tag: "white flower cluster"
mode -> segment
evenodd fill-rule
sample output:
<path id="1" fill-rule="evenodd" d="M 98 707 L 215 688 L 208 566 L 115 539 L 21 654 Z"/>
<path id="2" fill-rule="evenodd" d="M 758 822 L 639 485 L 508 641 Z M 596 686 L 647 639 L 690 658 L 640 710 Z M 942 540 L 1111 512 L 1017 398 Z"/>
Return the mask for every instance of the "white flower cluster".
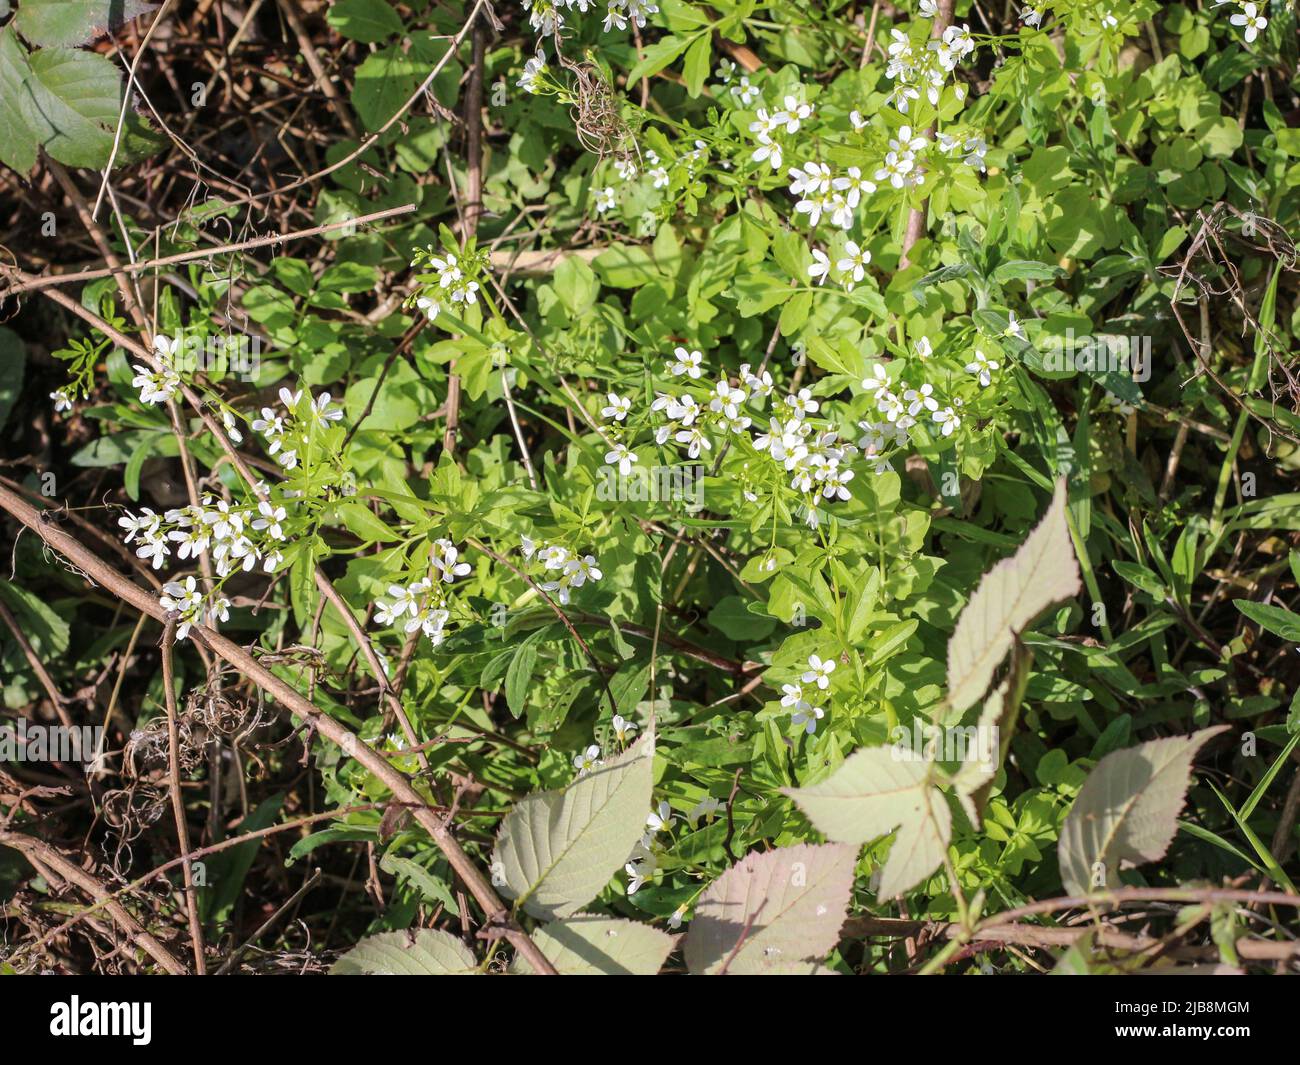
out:
<path id="1" fill-rule="evenodd" d="M 141 401 L 147 404 L 162 404 L 171 399 L 180 388 L 180 378 L 175 368 L 175 357 L 181 346 L 181 337 L 170 338 L 157 334 L 152 343 L 160 368 L 157 372 L 139 364 L 132 365 L 137 375 L 132 379 L 132 386 L 140 392 Z"/>
<path id="2" fill-rule="evenodd" d="M 791 723 L 811 735 L 815 733 L 818 721 L 824 719 L 826 707 L 823 702 L 829 698 L 830 676 L 838 665 L 833 658 L 823 659 L 813 653 L 809 657 L 807 670 L 801 675 L 799 683 L 787 683 L 782 686 L 783 695 L 779 704 L 791 712 Z"/>
<path id="3" fill-rule="evenodd" d="M 885 454 L 894 448 L 908 444 L 919 419 L 927 419 L 941 436 L 950 437 L 961 425 L 962 398 L 956 397 L 948 404 L 943 403 L 931 383 L 925 382 L 904 387 L 899 395 L 883 364 L 878 362 L 871 367 L 871 375 L 862 381 L 862 388 L 874 397 L 880 419 L 858 421 L 864 434 L 858 442 L 865 455 L 875 461 L 875 470 L 878 475 L 893 468 Z M 988 387 L 1000 365 L 977 350 L 972 361 L 965 366 L 966 371 L 976 377 L 982 387 Z M 929 339 L 922 336 L 913 349 L 921 362 L 927 359 L 931 351 Z"/>
<path id="4" fill-rule="evenodd" d="M 799 394 L 786 397 L 787 404 L 794 402 L 784 420 L 771 418 L 766 432 L 754 439 L 753 444 L 758 451 L 764 452 L 790 476 L 790 486 L 804 497 L 807 524 L 814 529 L 819 524 L 818 503 L 850 499 L 849 485 L 855 475 L 848 464 L 857 451 L 853 444 L 839 440 L 839 431 L 833 428 L 817 427 L 807 420 L 807 415 L 817 410 L 820 404 L 810 398 L 808 389 L 802 389 Z"/>
<path id="5" fill-rule="evenodd" d="M 453 253 L 436 254 L 436 249 L 431 245 L 424 250 L 428 265 L 437 273 L 437 285 L 416 299 L 416 305 L 432 323 L 446 305 L 474 305 L 478 300 L 479 283 L 466 275 L 474 268 Z M 419 259 L 412 265 L 419 266 Z"/>
<path id="6" fill-rule="evenodd" d="M 740 368 L 739 385 L 732 385 L 725 374 L 717 381 L 709 395 L 702 400 L 687 392 L 674 396 L 660 392 L 650 408 L 666 420 L 655 430 L 655 442 L 662 446 L 672 441 L 686 448 L 689 457 L 694 460 L 713 448 L 713 435 L 742 434 L 751 426 L 752 420 L 745 412 L 746 403 L 761 406 L 773 389 L 771 374 L 765 371 L 761 376 L 752 374 L 747 363 Z M 678 347 L 666 368 L 670 375 L 696 380 L 703 376 L 702 352 Z"/>
<path id="7" fill-rule="evenodd" d="M 908 113 L 911 101 L 920 99 L 923 94 L 932 106 L 937 107 L 944 87 L 961 60 L 973 52 L 976 46 L 967 26 L 948 26 L 939 40 L 930 40 L 924 48 L 918 48 L 906 31 L 896 28 L 891 30 L 891 41 L 887 49 L 889 59 L 885 74 L 895 84 L 888 101 L 904 114 Z"/>
<path id="8" fill-rule="evenodd" d="M 563 606 L 569 603 L 572 589 L 581 587 L 589 581 L 594 583 L 604 577 L 596 558 L 593 554 L 580 555 L 571 553 L 568 548 L 543 541 L 539 544 L 526 536 L 521 538 L 521 551 L 526 561 L 541 567 L 541 575 L 546 578 L 539 586 L 543 592 L 554 593 Z"/>
<path id="9" fill-rule="evenodd" d="M 702 399 L 686 391 L 677 395 L 658 393 L 651 409 L 665 420 L 655 431 L 655 442 L 662 447 L 671 441 L 686 448 L 687 456 L 693 460 L 714 449 L 714 443 L 730 435 L 744 435 L 758 452 L 765 454 L 788 475 L 790 486 L 803 495 L 809 526 L 819 524 L 818 503 L 849 499 L 848 485 L 855 475 L 848 465 L 857 449 L 850 443 L 840 441 L 838 431 L 828 423 L 815 424 L 808 419 L 822 408 L 807 387 L 785 396 L 769 417 L 766 431 L 759 426 L 759 435 L 751 439 L 747 432 L 754 424 L 746 409 L 761 411 L 776 389 L 770 372 L 753 373 L 748 363 L 740 366 L 736 385 L 724 374 Z M 701 353 L 678 348 L 667 372 L 696 379 L 702 376 Z M 626 473 L 636 458 L 623 444 L 606 454 L 606 462 Z M 747 487 L 744 495 L 753 503 L 759 497 Z M 753 478 L 747 473 L 744 480 L 747 485 Z"/>
<path id="10" fill-rule="evenodd" d="M 577 11 L 584 15 L 589 9 L 598 9 L 598 4 L 593 0 L 522 0 L 523 7 L 529 14 L 530 24 L 536 33 L 547 36 L 554 36 L 564 25 L 567 17 L 560 11 Z M 654 0 L 607 0 L 603 28 L 606 33 L 615 30 L 626 31 L 630 22 L 640 30 L 646 28 L 647 16 L 660 11 Z"/>
<path id="11" fill-rule="evenodd" d="M 299 463 L 300 453 L 313 426 L 324 427 L 343 418 L 344 412 L 340 407 L 331 407 L 331 394 L 325 391 L 310 401 L 309 418 L 299 418 L 298 409 L 303 391 L 293 392 L 283 386 L 279 391 L 279 397 L 284 408 L 283 415 L 270 407 L 261 408 L 261 417 L 252 421 L 252 429 L 263 436 L 267 444 L 267 451 L 286 469 L 294 469 Z"/>
<path id="12" fill-rule="evenodd" d="M 406 585 L 392 583 L 387 590 L 391 601 L 376 600 L 375 622 L 384 627 L 400 625 L 408 635 L 419 630 L 429 637 L 434 648 L 441 645 L 448 634 L 447 625 L 450 619 L 449 596 L 444 586 L 471 572 L 470 564 L 460 560 L 459 549 L 449 540 L 442 538 L 435 541 L 430 563 L 434 572 Z"/>
<path id="13" fill-rule="evenodd" d="M 195 577 L 187 576 L 183 581 L 166 583 L 159 597 L 160 605 L 169 612 L 178 612 L 179 618 L 175 637 L 180 640 L 186 639 L 193 625 L 202 623 L 205 617 L 211 622 L 228 620 L 229 600 L 223 597 L 215 597 L 211 601 L 199 590 Z"/>
<path id="14" fill-rule="evenodd" d="M 659 867 L 658 854 L 667 848 L 659 840 L 660 834 L 670 836 L 679 820 L 667 800 L 660 800 L 646 818 L 646 831 L 634 846 L 624 869 L 628 877 L 627 894 L 632 895 L 651 880 Z M 693 830 L 701 820 L 711 823 L 723 805 L 715 796 L 705 795 L 684 818 Z M 670 927 L 679 927 L 685 914 L 685 905 L 679 907 L 669 919 Z"/>
<path id="15" fill-rule="evenodd" d="M 1246 43 L 1253 43 L 1268 26 L 1267 17 L 1263 14 L 1263 10 L 1266 5 L 1253 2 L 1243 2 L 1243 0 L 1215 0 L 1216 6 L 1223 6 L 1227 4 L 1233 4 L 1241 9 L 1231 15 L 1229 20 L 1232 25 L 1243 28 L 1243 36 Z"/>
<path id="16" fill-rule="evenodd" d="M 124 543 L 137 545 L 136 556 L 150 560 L 154 569 L 160 569 L 174 546 L 179 559 L 196 559 L 208 553 L 218 576 L 224 578 L 236 570 L 248 571 L 260 562 L 265 572 L 273 572 L 284 561 L 280 546 L 288 540 L 283 525 L 288 517 L 285 507 L 265 499 L 255 504 L 235 504 L 206 495 L 199 505 L 172 509 L 160 515 L 146 507 L 137 515 L 128 511 L 117 522 L 125 530 Z"/>
<path id="17" fill-rule="evenodd" d="M 751 158 L 756 162 L 767 162 L 772 170 L 779 170 L 783 166 L 784 152 L 780 135 L 792 136 L 798 133 L 804 123 L 812 118 L 815 112 L 813 105 L 803 102 L 794 94 L 787 94 L 783 99 L 781 108 L 770 113 L 766 107 L 757 108 L 755 120 L 748 126 L 758 144 Z"/>

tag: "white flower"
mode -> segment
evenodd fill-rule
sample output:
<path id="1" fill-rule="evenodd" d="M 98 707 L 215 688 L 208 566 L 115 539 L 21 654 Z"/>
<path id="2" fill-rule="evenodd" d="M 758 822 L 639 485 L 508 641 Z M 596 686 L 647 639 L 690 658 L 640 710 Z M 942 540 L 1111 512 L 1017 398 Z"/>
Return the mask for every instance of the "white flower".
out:
<path id="1" fill-rule="evenodd" d="M 663 831 L 670 831 L 675 820 L 672 814 L 670 804 L 665 800 L 661 800 L 656 808 L 646 817 L 646 825 L 654 834 Z"/>
<path id="2" fill-rule="evenodd" d="M 845 245 L 844 256 L 836 262 L 836 268 L 845 276 L 847 289 L 851 290 L 855 284 L 861 282 L 865 276 L 865 269 L 871 260 L 870 252 L 853 241 L 847 241 Z"/>
<path id="3" fill-rule="evenodd" d="M 527 61 L 521 76 L 517 82 L 517 87 L 531 94 L 539 92 L 539 82 L 546 69 L 545 57 L 543 51 L 539 48 L 535 56 Z"/>
<path id="4" fill-rule="evenodd" d="M 603 214 L 614 208 L 616 201 L 615 193 L 613 187 L 606 187 L 603 189 L 597 190 L 595 198 L 595 209 L 598 214 Z"/>
<path id="5" fill-rule="evenodd" d="M 759 96 L 759 90 L 751 84 L 748 76 L 742 76 L 737 84 L 730 87 L 731 94 L 737 97 L 742 107 L 748 107 L 751 102 Z"/>
<path id="6" fill-rule="evenodd" d="M 872 367 L 871 376 L 863 379 L 861 386 L 867 392 L 881 391 L 888 391 L 889 379 L 882 363 L 877 362 Z"/>
<path id="7" fill-rule="evenodd" d="M 69 411 L 73 409 L 73 405 L 71 397 L 67 391 L 63 389 L 59 389 L 49 394 L 49 398 L 54 402 L 54 407 L 55 413 L 59 413 Z"/>
<path id="8" fill-rule="evenodd" d="M 929 383 L 923 383 L 919 389 L 907 389 L 902 398 L 907 405 L 907 413 L 914 417 L 923 409 L 933 411 L 937 409 L 937 402 L 932 398 L 933 388 Z"/>
<path id="9" fill-rule="evenodd" d="M 159 604 L 169 613 L 176 612 L 179 616 L 179 623 L 176 629 L 176 638 L 182 640 L 187 637 L 192 626 L 201 620 L 203 611 L 203 594 L 198 591 L 195 578 L 190 575 L 181 582 L 168 582 L 159 597 Z M 224 605 L 219 613 L 225 614 Z M 220 603 L 228 605 L 224 599 Z"/>
<path id="10" fill-rule="evenodd" d="M 824 708 L 817 706 L 810 706 L 805 709 L 792 715 L 791 721 L 796 727 L 803 726 L 806 733 L 810 735 L 815 733 L 817 721 L 821 720 L 824 716 Z"/>
<path id="11" fill-rule="evenodd" d="M 603 24 L 603 30 L 608 33 L 613 30 L 626 31 L 628 23 L 624 11 L 623 0 L 609 0 L 607 11 Z"/>
<path id="12" fill-rule="evenodd" d="M 714 397 L 710 400 L 709 409 L 715 413 L 721 413 L 731 420 L 739 417 L 739 409 L 748 400 L 748 394 L 742 389 L 732 386 L 724 379 L 716 384 Z"/>
<path id="13" fill-rule="evenodd" d="M 629 879 L 627 890 L 628 895 L 633 894 L 642 887 L 654 870 L 628 862 L 624 867 Z"/>
<path id="14" fill-rule="evenodd" d="M 617 466 L 620 473 L 625 476 L 629 474 L 634 463 L 638 462 L 638 458 L 624 443 L 616 443 L 604 456 L 604 460 L 607 465 Z"/>
<path id="15" fill-rule="evenodd" d="M 1008 311 L 1008 325 L 1005 331 L 1004 335 L 1010 335 L 1027 342 L 1027 338 L 1022 325 L 1017 319 L 1013 311 Z"/>
<path id="16" fill-rule="evenodd" d="M 875 171 L 874 176 L 877 181 L 888 180 L 893 187 L 900 189 L 907 184 L 907 175 L 912 171 L 914 164 L 911 156 L 901 156 L 895 151 L 890 151 L 886 155 L 881 167 Z"/>
<path id="17" fill-rule="evenodd" d="M 580 775 L 591 771 L 601 766 L 600 756 L 601 752 L 600 747 L 594 744 L 573 758 L 573 766 L 578 770 Z"/>
<path id="18" fill-rule="evenodd" d="M 832 659 L 822 660 L 817 654 L 809 655 L 808 664 L 809 668 L 801 677 L 802 682 L 806 684 L 815 682 L 818 688 L 824 690 L 828 688 L 830 674 L 835 670 L 837 663 Z"/>
<path id="19" fill-rule="evenodd" d="M 701 818 L 710 821 L 722 807 L 721 801 L 712 795 L 705 795 L 692 809 L 686 817 L 693 827 Z"/>
<path id="20" fill-rule="evenodd" d="M 961 425 L 961 420 L 952 407 L 951 406 L 935 411 L 932 415 L 932 420 L 941 427 L 941 432 L 944 437 L 950 436 Z"/>
<path id="21" fill-rule="evenodd" d="M 889 140 L 889 147 L 900 156 L 912 157 L 915 153 L 923 150 L 928 146 L 929 140 L 922 134 L 914 134 L 909 125 L 903 125 L 899 129 L 895 138 Z"/>
<path id="22" fill-rule="evenodd" d="M 417 307 L 425 313 L 427 320 L 431 322 L 435 320 L 441 310 L 441 305 L 437 302 L 427 296 L 422 296 L 417 299 L 416 303 Z"/>
<path id="23" fill-rule="evenodd" d="M 616 421 L 623 421 L 631 410 L 631 400 L 626 397 L 621 397 L 614 393 L 607 393 L 607 405 L 600 410 L 603 418 L 611 418 Z"/>
<path id="24" fill-rule="evenodd" d="M 814 248 L 812 250 L 813 262 L 807 269 L 808 276 L 815 280 L 817 284 L 823 284 L 830 271 L 831 265 L 828 257 L 824 251 Z"/>
<path id="25" fill-rule="evenodd" d="M 782 686 L 783 697 L 780 701 L 781 706 L 796 712 L 806 709 L 810 704 L 803 698 L 803 691 L 800 685 L 787 683 Z"/>
<path id="26" fill-rule="evenodd" d="M 614 733 L 620 743 L 627 743 L 638 730 L 638 726 L 633 723 L 626 720 L 621 715 L 615 714 L 611 722 Z"/>
<path id="27" fill-rule="evenodd" d="M 793 95 L 786 95 L 783 101 L 784 110 L 776 112 L 773 118 L 783 122 L 787 133 L 794 134 L 800 129 L 801 122 L 810 119 L 813 114 L 813 107 L 805 103 L 800 103 Z"/>
<path id="28" fill-rule="evenodd" d="M 752 156 L 753 161 L 760 162 L 767 160 L 773 170 L 779 170 L 783 162 L 783 155 L 781 146 L 774 142 L 761 143 Z"/>
<path id="29" fill-rule="evenodd" d="M 1258 36 L 1259 32 L 1265 29 L 1268 24 L 1267 18 L 1259 13 L 1257 4 L 1248 2 L 1244 4 L 1243 12 L 1231 16 L 1230 21 L 1233 25 L 1245 27 L 1244 40 L 1248 43 L 1252 43 Z"/>
<path id="30" fill-rule="evenodd" d="M 439 551 L 431 559 L 433 566 L 440 572 L 443 583 L 452 583 L 458 577 L 468 575 L 472 569 L 470 563 L 458 561 L 460 551 L 447 539 L 438 539 L 435 544 Z"/>
<path id="31" fill-rule="evenodd" d="M 662 167 L 656 167 L 648 172 L 653 182 L 653 187 L 657 189 L 667 186 L 669 182 L 669 175 L 666 169 Z"/>
<path id="32" fill-rule="evenodd" d="M 331 396 L 330 392 L 322 392 L 312 403 L 312 415 L 320 423 L 324 425 L 330 422 L 341 420 L 344 416 L 343 408 L 330 406 Z"/>
<path id="33" fill-rule="evenodd" d="M 982 389 L 991 385 L 991 373 L 999 368 L 999 363 L 988 359 L 983 353 L 977 349 L 974 355 L 973 361 L 965 365 L 965 371 L 976 376 Z"/>
<path id="34" fill-rule="evenodd" d="M 221 414 L 221 418 L 226 434 L 231 441 L 236 444 L 242 442 L 243 436 L 231 411 L 222 409 Z"/>
<path id="35" fill-rule="evenodd" d="M 874 182 L 864 178 L 859 167 L 853 165 L 847 169 L 845 176 L 837 177 L 832 182 L 833 188 L 845 194 L 845 202 L 848 208 L 856 209 L 864 195 L 869 195 L 875 192 L 877 187 Z"/>
<path id="36" fill-rule="evenodd" d="M 985 156 L 989 147 L 982 137 L 975 137 L 966 140 L 962 148 L 967 154 L 963 157 L 963 162 L 983 172 L 986 171 Z"/>
<path id="37" fill-rule="evenodd" d="M 786 397 L 785 402 L 791 409 L 796 418 L 802 419 L 809 414 L 816 413 L 820 407 L 818 401 L 812 399 L 811 392 L 808 388 L 802 388 L 797 393 Z"/>
<path id="38" fill-rule="evenodd" d="M 265 530 L 270 537 L 275 540 L 283 540 L 285 537 L 281 523 L 287 518 L 285 507 L 276 507 L 266 500 L 259 501 L 258 510 L 260 516 L 252 521 L 252 528 L 259 530 Z"/>
<path id="39" fill-rule="evenodd" d="M 919 9 L 919 13 L 922 17 L 934 19 L 938 13 L 937 0 L 920 0 Z"/>
<path id="40" fill-rule="evenodd" d="M 674 376 L 686 375 L 693 379 L 699 379 L 702 375 L 702 353 L 697 350 L 688 351 L 685 347 L 678 347 L 674 348 L 674 356 L 676 361 L 668 363 L 667 369 Z"/>
<path id="41" fill-rule="evenodd" d="M 843 501 L 850 500 L 850 492 L 847 485 L 855 476 L 854 471 L 846 468 L 841 469 L 825 466 L 818 469 L 818 478 L 823 484 L 822 494 L 825 499 L 829 500 L 837 498 Z"/>
<path id="42" fill-rule="evenodd" d="M 139 390 L 141 401 L 150 404 L 158 404 L 165 403 L 173 397 L 180 386 L 180 379 L 177 373 L 165 363 L 160 371 L 155 372 L 139 365 L 132 366 L 137 374 L 132 380 L 132 385 Z M 156 341 L 166 339 L 155 337 Z"/>
<path id="43" fill-rule="evenodd" d="M 1031 27 L 1040 27 L 1043 15 L 1043 11 L 1031 7 L 1023 8 L 1020 14 L 1021 19 L 1027 25 Z"/>
<path id="44" fill-rule="evenodd" d="M 598 567 L 597 559 L 592 555 L 588 554 L 579 558 L 570 559 L 565 565 L 565 572 L 574 587 L 580 587 L 588 580 L 595 582 L 603 578 L 603 573 Z"/>
<path id="45" fill-rule="evenodd" d="M 668 927 L 675 930 L 681 927 L 686 911 L 686 904 L 684 903 L 677 907 L 669 917 L 668 922 Z"/>

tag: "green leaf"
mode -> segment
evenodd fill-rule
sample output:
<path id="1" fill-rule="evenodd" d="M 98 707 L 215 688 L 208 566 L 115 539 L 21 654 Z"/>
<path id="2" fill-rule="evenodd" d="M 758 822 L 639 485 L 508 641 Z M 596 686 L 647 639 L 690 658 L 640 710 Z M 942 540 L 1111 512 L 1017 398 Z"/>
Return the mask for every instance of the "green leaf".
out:
<path id="1" fill-rule="evenodd" d="M 1065 517 L 1066 487 L 1064 479 L 1058 481 L 1048 513 L 1011 558 L 1000 561 L 986 574 L 959 617 L 948 647 L 948 701 L 955 711 L 965 710 L 987 691 L 995 671 L 1016 638 L 1044 610 L 1075 595 L 1080 589 L 1079 569 Z"/>
<path id="2" fill-rule="evenodd" d="M 29 134 L 25 138 L 20 132 L 16 153 L 20 162 L 25 159 L 32 142 L 44 148 L 53 158 L 69 166 L 100 168 L 106 165 L 112 150 L 113 134 L 121 109 L 123 85 L 117 69 L 109 59 L 90 51 L 60 48 L 45 48 L 28 55 L 24 71 L 20 48 L 11 41 L 0 44 L 0 82 L 7 90 L 18 80 L 18 110 Z M 0 43 L 7 38 L 0 30 Z"/>
<path id="3" fill-rule="evenodd" d="M 366 938 L 337 960 L 330 971 L 332 975 L 477 975 L 477 963 L 471 951 L 457 938 L 443 931 L 427 929 L 380 933 Z"/>
<path id="4" fill-rule="evenodd" d="M 547 634 L 548 628 L 542 628 L 532 633 L 517 647 L 507 670 L 505 680 L 505 691 L 508 704 L 515 717 L 519 717 L 523 712 L 527 703 L 528 691 L 531 684 L 538 653 L 538 642 Z"/>
<path id="5" fill-rule="evenodd" d="M 327 21 L 341 36 L 364 43 L 377 43 L 403 31 L 403 24 L 396 12 L 386 0 L 336 0 L 327 13 Z"/>
<path id="6" fill-rule="evenodd" d="M 690 97 L 698 97 L 702 91 L 709 74 L 712 54 L 712 41 L 710 33 L 701 33 L 687 51 L 683 66 L 683 75 Z"/>
<path id="7" fill-rule="evenodd" d="M 841 843 L 863 844 L 899 830 L 882 873 L 877 897 L 884 899 L 902 894 L 926 878 L 941 863 L 951 832 L 951 813 L 941 792 L 934 786 L 933 763 L 902 746 L 863 748 L 848 758 L 828 779 L 807 788 L 783 789 L 826 837 Z"/>
<path id="8" fill-rule="evenodd" d="M 810 970 L 837 944 L 852 891 L 857 851 L 854 847 L 834 843 L 819 845 L 806 844 L 749 854 L 712 883 L 699 898 L 685 944 L 685 957 L 690 973 L 747 975 Z"/>
<path id="9" fill-rule="evenodd" d="M 745 600 L 737 596 L 727 596 L 720 600 L 708 615 L 708 623 L 729 638 L 737 641 L 762 639 L 770 634 L 776 626 L 776 619 L 753 613 L 748 610 Z"/>
<path id="10" fill-rule="evenodd" d="M 26 348 L 20 337 L 10 329 L 0 326 L 0 427 L 4 426 L 21 390 L 25 372 L 26 360 Z M 0 119 L 3 114 L 3 109 L 0 105 Z M 0 126 L 0 138 L 4 135 Z"/>
<path id="11" fill-rule="evenodd" d="M 400 539 L 399 534 L 373 513 L 367 506 L 356 500 L 346 500 L 338 503 L 336 507 L 340 519 L 348 530 L 366 542 L 392 542 Z"/>
<path id="12" fill-rule="evenodd" d="M 640 246 L 615 244 L 593 259 L 591 265 L 603 283 L 615 288 L 638 288 L 659 278 L 660 274 L 655 262 L 647 251 Z"/>
<path id="13" fill-rule="evenodd" d="M 519 802 L 502 823 L 493 857 L 492 871 L 504 881 L 503 893 L 533 915 L 547 920 L 571 916 L 592 900 L 624 864 L 643 831 L 651 800 L 654 733 L 651 729 L 619 757 L 579 778 L 564 789 L 533 795 Z"/>
<path id="14" fill-rule="evenodd" d="M 1234 604 L 1241 613 L 1267 631 L 1291 643 L 1300 643 L 1300 615 L 1281 607 L 1242 600 L 1234 600 Z"/>
<path id="15" fill-rule="evenodd" d="M 1177 828 L 1177 818 L 1184 804 L 1193 761 L 1198 750 L 1208 739 L 1228 729 L 1219 725 L 1184 737 L 1168 737 L 1106 755 L 1088 776 L 1061 828 L 1058 855 L 1062 882 L 1068 894 L 1085 894 L 1098 887 L 1119 887 L 1119 869 L 1163 858 Z"/>
<path id="16" fill-rule="evenodd" d="M 581 914 L 544 925 L 533 933 L 534 942 L 561 975 L 656 975 L 674 946 L 672 936 L 648 925 L 629 920 Z M 534 970 L 522 956 L 517 956 L 512 968 L 516 972 L 530 974 Z"/>
<path id="17" fill-rule="evenodd" d="M 628 74 L 627 83 L 631 85 L 643 78 L 658 73 L 674 61 L 690 44 L 689 38 L 684 39 L 673 36 L 667 36 L 644 49 L 644 57 Z"/>
<path id="18" fill-rule="evenodd" d="M 39 46 L 72 46 L 85 44 L 132 19 L 154 9 L 155 5 L 141 0 L 22 0 L 13 23 L 26 39 Z"/>
<path id="19" fill-rule="evenodd" d="M 26 53 L 10 27 L 0 28 L 0 160 L 20 173 L 25 174 L 35 165 L 39 141 L 25 119 L 22 105 L 27 92 L 26 85 L 31 76 Z"/>
<path id="20" fill-rule="evenodd" d="M 372 132 L 378 130 L 404 105 L 431 70 L 432 64 L 423 62 L 395 45 L 370 54 L 356 71 L 351 100 L 353 106 L 365 127 Z M 455 65 L 449 63 L 443 73 Z"/>

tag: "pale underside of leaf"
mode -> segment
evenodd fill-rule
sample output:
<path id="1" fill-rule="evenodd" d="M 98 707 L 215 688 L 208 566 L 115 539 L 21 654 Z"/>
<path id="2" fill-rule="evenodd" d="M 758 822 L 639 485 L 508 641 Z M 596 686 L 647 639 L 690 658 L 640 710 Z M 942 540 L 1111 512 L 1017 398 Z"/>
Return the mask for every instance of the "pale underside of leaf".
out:
<path id="1" fill-rule="evenodd" d="M 983 811 L 992 787 L 992 783 L 1007 753 L 1018 716 L 1019 707 L 1028 681 L 1032 652 L 1017 640 L 1010 670 L 984 702 L 977 725 L 976 757 L 966 759 L 949 778 L 954 793 L 973 827 L 978 830 L 982 827 Z"/>
<path id="2" fill-rule="evenodd" d="M 880 878 L 879 897 L 890 897 L 907 891 L 926 878 L 942 861 L 951 833 L 951 814 L 945 799 L 932 782 L 933 763 L 900 746 L 861 749 L 845 761 L 828 779 L 806 788 L 786 790 L 821 833 L 834 841 L 861 845 L 898 830 Z"/>
<path id="3" fill-rule="evenodd" d="M 155 5 L 139 0 L 23 0 L 15 17 L 15 25 L 27 39 L 40 46 L 69 46 L 86 44 L 112 29 L 116 29 L 127 21 L 153 9 Z"/>
<path id="4" fill-rule="evenodd" d="M 1162 858 L 1177 831 L 1177 817 L 1183 807 L 1195 754 L 1206 741 L 1228 726 L 1218 726 L 1186 736 L 1158 739 L 1104 756 L 1089 775 L 1062 826 L 1058 852 L 1062 881 L 1069 894 L 1084 894 L 1095 888 L 1119 886 L 1119 869 Z"/>
<path id="5" fill-rule="evenodd" d="M 659 970 L 674 946 L 674 937 L 649 925 L 619 918 L 581 914 L 541 926 L 533 934 L 534 941 L 560 975 L 655 975 Z M 523 957 L 518 956 L 513 967 L 519 973 L 532 973 L 532 968 Z"/>
<path id="6" fill-rule="evenodd" d="M 948 646 L 947 684 L 949 704 L 958 713 L 976 702 L 988 690 L 993 675 L 1017 636 L 1044 610 L 1075 595 L 1080 587 L 1078 565 L 1066 520 L 1066 483 L 1061 479 L 1046 515 L 1011 558 L 1001 560 L 985 575 L 960 616 Z"/>
<path id="7" fill-rule="evenodd" d="M 477 962 L 472 953 L 460 940 L 448 933 L 430 929 L 380 933 L 366 938 L 338 959 L 330 971 L 331 975 L 474 975 L 478 973 Z"/>
<path id="8" fill-rule="evenodd" d="M 517 804 L 501 825 L 492 867 L 504 877 L 503 894 L 518 901 L 529 914 L 549 920 L 572 915 L 592 900 L 627 860 L 644 830 L 646 813 L 651 803 L 654 734 L 650 731 L 614 761 L 584 775 L 564 789 L 528 797 Z"/>
<path id="9" fill-rule="evenodd" d="M 749 855 L 724 873 L 700 896 L 684 948 L 688 969 L 695 974 L 768 974 L 778 971 L 814 971 L 814 965 L 834 947 L 847 914 L 856 863 L 856 848 L 840 844 L 806 844 Z"/>

